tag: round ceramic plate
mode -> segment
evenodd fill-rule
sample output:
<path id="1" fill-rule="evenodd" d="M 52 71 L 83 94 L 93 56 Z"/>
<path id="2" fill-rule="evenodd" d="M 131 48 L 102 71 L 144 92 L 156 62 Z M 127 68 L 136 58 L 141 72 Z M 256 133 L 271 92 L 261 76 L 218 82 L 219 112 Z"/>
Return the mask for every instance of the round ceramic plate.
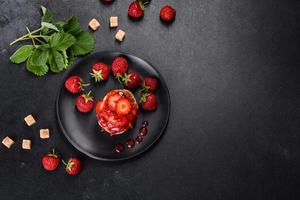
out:
<path id="1" fill-rule="evenodd" d="M 170 111 L 170 100 L 168 88 L 163 78 L 156 68 L 144 60 L 132 55 L 118 52 L 98 52 L 84 58 L 74 66 L 68 73 L 64 80 L 71 75 L 78 75 L 86 82 L 91 83 L 89 87 L 85 88 L 85 92 L 91 90 L 94 97 L 95 103 L 102 98 L 110 91 L 116 89 L 121 89 L 125 88 L 111 75 L 107 81 L 96 84 L 90 75 L 92 65 L 97 62 L 104 62 L 110 66 L 114 58 L 121 55 L 127 58 L 129 65 L 129 71 L 138 71 L 143 77 L 148 76 L 153 76 L 157 78 L 159 83 L 156 93 L 158 100 L 158 106 L 156 112 L 147 112 L 140 109 L 134 128 L 120 135 L 111 136 L 105 132 L 102 132 L 97 122 L 95 110 L 88 113 L 82 113 L 78 112 L 75 106 L 76 97 L 79 96 L 70 93 L 66 90 L 63 83 L 58 96 L 56 104 L 56 109 L 59 125 L 64 135 L 73 146 L 83 153 L 95 159 L 110 161 L 125 160 L 136 156 L 144 152 L 157 141 L 164 131 L 168 122 Z M 134 147 L 129 149 L 125 145 L 125 150 L 118 154 L 114 149 L 116 144 L 121 143 L 125 144 L 128 139 L 134 139 L 138 136 L 141 125 L 144 120 L 149 121 L 148 134 L 144 136 L 142 142 L 134 145 Z M 137 100 L 139 101 L 141 93 L 137 90 L 132 92 Z"/>

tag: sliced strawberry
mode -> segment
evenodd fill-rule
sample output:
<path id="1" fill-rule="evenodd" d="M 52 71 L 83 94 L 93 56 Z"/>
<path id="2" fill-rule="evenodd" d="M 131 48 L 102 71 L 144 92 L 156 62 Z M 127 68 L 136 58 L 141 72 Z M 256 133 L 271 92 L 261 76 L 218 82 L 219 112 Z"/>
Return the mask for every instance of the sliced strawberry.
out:
<path id="1" fill-rule="evenodd" d="M 115 110 L 116 104 L 116 102 L 122 97 L 118 94 L 114 94 L 113 96 L 109 97 L 108 102 L 109 108 L 113 110 Z"/>
<path id="2" fill-rule="evenodd" d="M 130 112 L 131 108 L 131 104 L 129 100 L 126 98 L 122 98 L 118 100 L 116 104 L 116 112 L 120 115 L 126 115 Z"/>

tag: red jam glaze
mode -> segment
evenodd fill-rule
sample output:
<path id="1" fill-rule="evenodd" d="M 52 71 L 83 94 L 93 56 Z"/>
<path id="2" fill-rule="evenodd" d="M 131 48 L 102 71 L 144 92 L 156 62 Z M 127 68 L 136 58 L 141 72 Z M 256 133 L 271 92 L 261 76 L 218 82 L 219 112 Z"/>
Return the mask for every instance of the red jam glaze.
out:
<path id="1" fill-rule="evenodd" d="M 112 90 L 105 96 L 100 107 L 97 114 L 98 124 L 106 131 L 112 135 L 115 135 L 120 134 L 132 128 L 137 118 L 138 112 L 138 106 L 134 97 L 130 91 L 126 90 Z M 118 115 L 115 110 L 116 104 L 116 102 L 121 98 L 126 98 L 130 101 L 131 105 L 131 109 L 129 113 L 126 115 Z"/>
<path id="2" fill-rule="evenodd" d="M 118 153 L 122 153 L 120 152 L 124 151 L 125 148 L 123 144 L 119 143 L 115 145 L 115 151 Z"/>

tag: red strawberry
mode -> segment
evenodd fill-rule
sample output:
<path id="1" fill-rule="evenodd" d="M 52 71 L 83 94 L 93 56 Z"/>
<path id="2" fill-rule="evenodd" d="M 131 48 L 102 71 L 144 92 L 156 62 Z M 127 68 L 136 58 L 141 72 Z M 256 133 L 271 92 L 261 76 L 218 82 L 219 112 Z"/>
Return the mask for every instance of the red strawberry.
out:
<path id="1" fill-rule="evenodd" d="M 81 162 L 78 158 L 74 157 L 73 157 L 69 159 L 67 163 L 64 162 L 65 166 L 66 164 L 66 168 L 65 168 L 67 173 L 70 175 L 76 175 L 80 173 L 81 169 L 82 165 L 81 167 Z"/>
<path id="2" fill-rule="evenodd" d="M 140 4 L 138 1 L 136 1 L 132 2 L 129 6 L 128 11 L 128 15 L 131 17 L 135 18 L 139 18 L 143 16 L 144 9 Z"/>
<path id="3" fill-rule="evenodd" d="M 95 79 L 95 82 L 100 82 L 102 80 L 107 80 L 109 78 L 110 70 L 106 64 L 101 62 L 98 62 L 94 64 L 92 68 L 92 73 L 90 73 L 93 78 Z"/>
<path id="4" fill-rule="evenodd" d="M 83 91 L 83 87 L 87 86 L 90 84 L 85 84 L 79 76 L 70 76 L 65 82 L 65 86 L 68 91 L 74 94 L 77 94 L 81 91 Z"/>
<path id="5" fill-rule="evenodd" d="M 129 6 L 128 11 L 128 15 L 133 18 L 137 19 L 142 17 L 143 15 L 144 10 L 144 6 L 149 3 L 150 3 L 150 0 L 135 0 L 137 1 L 133 1 Z"/>
<path id="6" fill-rule="evenodd" d="M 91 90 L 89 93 L 78 96 L 76 100 L 76 106 L 78 110 L 79 111 L 84 113 L 89 112 L 93 109 L 94 103 L 93 97 L 91 95 Z"/>
<path id="7" fill-rule="evenodd" d="M 126 73 L 126 72 L 128 68 L 128 63 L 126 59 L 127 58 L 121 57 L 123 56 L 119 56 L 115 58 L 112 64 L 112 68 L 111 66 L 113 72 L 116 77 L 120 77 L 121 74 Z"/>
<path id="8" fill-rule="evenodd" d="M 168 5 L 164 6 L 160 11 L 160 16 L 161 20 L 165 21 L 166 22 L 171 22 L 175 19 L 176 15 L 176 10 L 170 6 Z"/>
<path id="9" fill-rule="evenodd" d="M 111 3 L 115 0 L 102 0 L 102 2 L 107 3 Z"/>
<path id="10" fill-rule="evenodd" d="M 142 81 L 140 74 L 137 72 L 129 72 L 128 74 L 124 74 L 124 77 L 123 75 L 122 80 L 126 86 L 130 89 L 135 89 L 139 87 Z"/>
<path id="11" fill-rule="evenodd" d="M 130 112 L 131 108 L 131 104 L 129 100 L 125 98 L 122 98 L 118 100 L 116 104 L 116 112 L 120 115 L 126 115 Z"/>
<path id="12" fill-rule="evenodd" d="M 142 96 L 141 101 L 141 105 L 142 109 L 148 111 L 152 111 L 156 110 L 157 106 L 157 99 L 155 95 L 151 93 L 150 94 L 148 93 L 144 93 Z"/>
<path id="13" fill-rule="evenodd" d="M 53 153 L 48 153 L 48 154 L 43 156 L 42 160 L 42 164 L 45 170 L 50 171 L 54 171 L 59 166 L 60 162 L 60 160 L 58 156 L 54 151 L 54 148 L 52 152 Z"/>
<path id="14" fill-rule="evenodd" d="M 143 91 L 146 91 L 147 93 L 151 92 L 149 93 L 154 93 L 156 91 L 158 83 L 157 79 L 153 77 L 145 77 L 143 83 L 142 82 L 142 87 Z"/>

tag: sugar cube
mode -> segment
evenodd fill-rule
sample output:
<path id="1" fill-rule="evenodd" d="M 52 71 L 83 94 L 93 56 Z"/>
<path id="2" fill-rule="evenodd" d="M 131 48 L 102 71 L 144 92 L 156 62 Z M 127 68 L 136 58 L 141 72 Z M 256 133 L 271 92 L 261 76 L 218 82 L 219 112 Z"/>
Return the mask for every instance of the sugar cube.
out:
<path id="1" fill-rule="evenodd" d="M 124 40 L 126 33 L 122 30 L 121 29 L 119 30 L 118 31 L 115 36 L 116 39 L 121 42 Z"/>
<path id="2" fill-rule="evenodd" d="M 100 24 L 98 20 L 94 18 L 89 22 L 89 27 L 94 31 L 96 31 L 100 26 Z"/>
<path id="3" fill-rule="evenodd" d="M 27 116 L 24 118 L 24 119 L 27 125 L 30 126 L 31 126 L 36 123 L 36 122 L 33 116 L 31 114 Z"/>
<path id="4" fill-rule="evenodd" d="M 2 141 L 2 144 L 6 146 L 8 148 L 10 148 L 14 143 L 14 142 L 10 137 L 6 136 Z"/>
<path id="5" fill-rule="evenodd" d="M 22 148 L 28 150 L 32 149 L 31 148 L 31 140 L 27 139 L 23 139 L 22 144 Z"/>
<path id="6" fill-rule="evenodd" d="M 40 138 L 42 139 L 46 139 L 50 137 L 49 129 L 40 129 Z"/>
<path id="7" fill-rule="evenodd" d="M 118 25 L 118 17 L 117 16 L 114 16 L 110 17 L 110 27 L 113 28 L 117 27 Z"/>

